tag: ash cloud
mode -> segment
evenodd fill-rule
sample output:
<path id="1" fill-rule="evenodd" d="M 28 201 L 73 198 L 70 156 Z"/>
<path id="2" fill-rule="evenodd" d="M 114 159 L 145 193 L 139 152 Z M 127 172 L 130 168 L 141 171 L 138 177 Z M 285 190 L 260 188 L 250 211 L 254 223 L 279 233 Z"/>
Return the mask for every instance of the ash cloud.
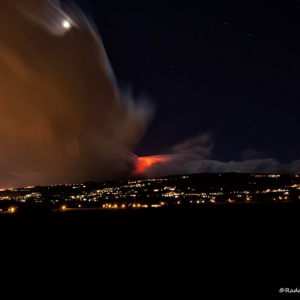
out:
<path id="1" fill-rule="evenodd" d="M 251 151 L 246 151 L 247 157 L 254 157 L 239 161 L 222 162 L 217 160 L 211 159 L 211 155 L 213 147 L 211 135 L 203 135 L 195 138 L 186 140 L 182 143 L 177 145 L 171 149 L 170 154 L 160 155 L 158 160 L 146 169 L 143 174 L 146 177 L 152 177 L 172 175 L 182 174 L 205 173 L 224 173 L 228 172 L 247 173 L 279 173 L 300 174 L 300 160 L 293 161 L 289 164 L 283 164 L 272 158 L 257 158 L 257 156 L 262 155 L 262 153 L 251 149 Z"/>
<path id="2" fill-rule="evenodd" d="M 55 1 L 29 0 L 1 0 L 0 5 L 0 174 L 0 187 L 19 187 L 17 186 L 113 179 L 118 173 L 126 171 L 127 161 L 133 160 L 131 150 L 136 146 L 144 132 L 151 114 L 151 108 L 142 102 L 126 101 L 117 86 L 98 32 L 78 9 L 66 14 Z"/>

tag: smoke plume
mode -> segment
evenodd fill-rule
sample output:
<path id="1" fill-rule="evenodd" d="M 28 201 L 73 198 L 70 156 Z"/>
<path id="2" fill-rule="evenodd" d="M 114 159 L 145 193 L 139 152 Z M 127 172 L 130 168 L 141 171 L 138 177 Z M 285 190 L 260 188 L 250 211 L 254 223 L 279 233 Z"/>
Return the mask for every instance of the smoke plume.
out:
<path id="1" fill-rule="evenodd" d="M 111 179 L 117 174 L 125 170 L 127 161 L 132 159 L 131 149 L 136 146 L 146 127 L 150 112 L 149 107 L 143 103 L 135 104 L 131 99 L 124 101 L 124 96 L 119 92 L 101 40 L 93 25 L 77 10 L 73 10 L 66 14 L 56 1 L 38 0 L 1 0 L 0 5 L 0 173 L 0 187 L 5 187 Z"/>
<path id="2" fill-rule="evenodd" d="M 252 158 L 245 159 L 240 161 L 236 161 L 222 162 L 217 160 L 211 159 L 211 154 L 213 147 L 212 139 L 210 135 L 204 135 L 191 139 L 189 139 L 171 149 L 169 154 L 161 155 L 157 156 L 139 157 L 137 161 L 137 166 L 134 176 L 154 177 L 171 175 L 201 173 L 224 173 L 228 172 L 247 173 L 284 173 L 295 174 L 300 173 L 300 160 L 293 161 L 289 164 L 283 164 L 272 158 L 258 158 L 256 157 L 262 153 L 252 149 L 249 151 L 245 151 L 247 155 L 249 152 Z"/>

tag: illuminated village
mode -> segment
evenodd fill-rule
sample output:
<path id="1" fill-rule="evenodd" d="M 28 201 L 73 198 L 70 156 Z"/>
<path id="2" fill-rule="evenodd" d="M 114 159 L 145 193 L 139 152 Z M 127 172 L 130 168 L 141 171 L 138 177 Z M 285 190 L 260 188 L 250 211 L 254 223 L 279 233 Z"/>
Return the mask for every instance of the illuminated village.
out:
<path id="1" fill-rule="evenodd" d="M 125 180 L 117 182 L 110 182 L 100 183 L 90 182 L 78 184 L 68 184 L 45 186 L 32 186 L 16 189 L 0 190 L 0 213 L 15 213 L 21 208 L 32 205 L 39 206 L 46 206 L 53 211 L 97 209 L 108 210 L 131 209 L 147 209 L 171 206 L 191 206 L 206 205 L 254 203 L 297 202 L 300 198 L 300 175 L 249 174 L 227 173 L 223 174 L 199 174 L 175 176 L 147 179 Z"/>

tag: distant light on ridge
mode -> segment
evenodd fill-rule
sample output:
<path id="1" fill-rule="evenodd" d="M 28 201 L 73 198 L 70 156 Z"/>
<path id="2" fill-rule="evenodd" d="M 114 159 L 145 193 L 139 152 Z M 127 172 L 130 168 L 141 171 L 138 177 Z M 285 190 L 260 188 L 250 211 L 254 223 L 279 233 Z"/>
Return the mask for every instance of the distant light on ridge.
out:
<path id="1" fill-rule="evenodd" d="M 69 22 L 70 21 L 64 20 L 62 24 L 62 26 L 66 29 L 70 29 L 71 27 L 71 23 Z"/>

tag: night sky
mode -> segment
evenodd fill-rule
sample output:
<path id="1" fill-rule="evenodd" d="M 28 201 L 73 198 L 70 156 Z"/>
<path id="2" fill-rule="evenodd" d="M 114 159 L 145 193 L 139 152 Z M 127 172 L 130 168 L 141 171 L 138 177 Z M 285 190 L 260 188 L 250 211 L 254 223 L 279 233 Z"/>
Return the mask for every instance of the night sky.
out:
<path id="1" fill-rule="evenodd" d="M 300 5 L 299 1 L 199 1 L 187 0 L 183 1 L 151 0 L 138 1 L 134 0 L 113 0 L 107 1 L 77 0 L 76 2 L 84 12 L 93 18 L 99 30 L 110 61 L 121 88 L 131 87 L 135 96 L 146 94 L 155 103 L 156 112 L 147 132 L 135 153 L 142 156 L 166 153 L 170 147 L 192 137 L 211 132 L 214 142 L 212 158 L 222 161 L 272 157 L 284 163 L 300 158 L 300 144 L 298 137 L 300 103 L 299 48 L 299 13 Z"/>

